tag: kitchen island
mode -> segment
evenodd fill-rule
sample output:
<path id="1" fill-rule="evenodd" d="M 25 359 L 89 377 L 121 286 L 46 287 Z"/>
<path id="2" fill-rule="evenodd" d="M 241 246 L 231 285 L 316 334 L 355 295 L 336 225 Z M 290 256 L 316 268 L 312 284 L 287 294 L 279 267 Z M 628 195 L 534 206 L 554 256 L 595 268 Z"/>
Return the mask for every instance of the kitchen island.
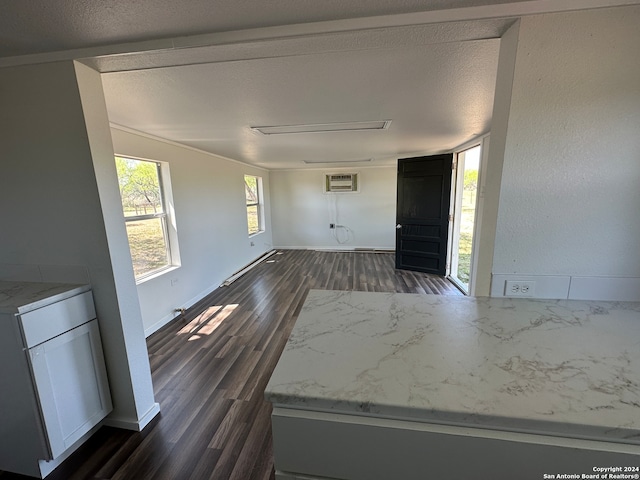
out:
<path id="1" fill-rule="evenodd" d="M 279 362 L 266 389 L 266 399 L 274 404 L 273 427 L 275 460 L 278 479 L 313 478 L 360 479 L 417 478 L 496 478 L 541 479 L 546 474 L 595 474 L 594 467 L 640 465 L 640 303 L 453 297 L 408 294 L 318 291 L 310 292 Z"/>

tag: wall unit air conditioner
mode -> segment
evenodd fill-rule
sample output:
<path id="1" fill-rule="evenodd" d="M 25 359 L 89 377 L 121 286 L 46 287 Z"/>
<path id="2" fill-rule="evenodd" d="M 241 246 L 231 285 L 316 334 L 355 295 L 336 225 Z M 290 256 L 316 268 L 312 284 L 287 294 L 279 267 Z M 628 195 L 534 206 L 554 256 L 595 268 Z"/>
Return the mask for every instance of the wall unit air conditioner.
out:
<path id="1" fill-rule="evenodd" d="M 353 193 L 359 191 L 358 173 L 334 173 L 332 174 L 325 174 L 324 191 L 326 193 Z"/>

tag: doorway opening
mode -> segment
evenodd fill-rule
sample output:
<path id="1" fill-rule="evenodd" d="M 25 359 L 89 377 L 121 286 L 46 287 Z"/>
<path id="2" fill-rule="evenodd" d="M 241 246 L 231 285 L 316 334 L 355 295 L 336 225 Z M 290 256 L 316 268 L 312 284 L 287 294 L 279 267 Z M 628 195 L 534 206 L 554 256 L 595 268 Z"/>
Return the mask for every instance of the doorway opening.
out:
<path id="1" fill-rule="evenodd" d="M 472 252 L 476 218 L 481 152 L 481 143 L 456 153 L 455 166 L 453 172 L 452 187 L 453 221 L 451 225 L 451 239 L 449 251 L 449 264 L 448 275 L 450 280 L 468 296 L 470 289 L 470 285 L 473 273 Z"/>

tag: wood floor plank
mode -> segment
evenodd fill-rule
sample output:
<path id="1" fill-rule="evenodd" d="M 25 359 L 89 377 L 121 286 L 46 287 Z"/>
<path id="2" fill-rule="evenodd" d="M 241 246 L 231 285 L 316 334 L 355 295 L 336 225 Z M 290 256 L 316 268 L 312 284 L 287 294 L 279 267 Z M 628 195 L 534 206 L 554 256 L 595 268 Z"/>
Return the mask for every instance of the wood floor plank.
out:
<path id="1" fill-rule="evenodd" d="M 212 449 L 206 449 L 202 454 L 195 468 L 191 473 L 189 479 L 194 480 L 198 480 L 208 478 L 214 470 L 219 461 L 222 454 L 222 450 Z"/>
<path id="2" fill-rule="evenodd" d="M 207 453 L 211 439 L 228 414 L 232 407 L 228 399 L 220 398 L 205 406 L 193 419 L 178 440 L 175 446 L 165 457 L 152 476 L 134 477 L 143 480 L 171 480 L 181 478 L 190 478 L 192 473 L 199 464 L 201 457 Z"/>
<path id="3" fill-rule="evenodd" d="M 163 461 L 171 452 L 176 445 L 163 440 L 157 432 L 152 432 L 152 434 L 135 449 L 132 452 L 130 456 L 126 457 L 120 465 L 115 465 L 115 468 L 109 476 L 100 476 L 97 478 L 113 480 L 125 480 L 134 478 L 142 480 L 154 478 L 155 474 L 162 464 Z"/>
<path id="4" fill-rule="evenodd" d="M 275 474 L 272 463 L 273 453 L 273 441 L 271 433 L 271 423 L 269 420 L 269 426 L 264 441 L 259 450 L 260 454 L 256 460 L 253 470 L 247 480 L 275 480 Z"/>
<path id="5" fill-rule="evenodd" d="M 264 390 L 279 358 L 310 289 L 328 289 L 461 295 L 457 288 L 443 278 L 414 272 L 395 270 L 394 254 L 390 253 L 283 250 L 278 252 L 227 287 L 217 289 L 147 339 L 155 396 L 161 407 L 161 414 L 142 432 L 133 432 L 104 427 L 50 476 L 49 480 L 156 480 L 161 479 L 274 480 L 270 418 L 271 407 L 264 399 Z M 0 471 L 0 480 L 21 480 L 25 477 Z"/>
<path id="6" fill-rule="evenodd" d="M 271 408 L 270 404 L 264 401 L 256 415 L 257 420 L 252 424 L 246 440 L 244 443 L 232 470 L 228 480 L 245 480 L 250 477 L 257 459 L 259 458 L 260 450 L 264 442 L 264 438 L 270 431 L 270 420 Z"/>

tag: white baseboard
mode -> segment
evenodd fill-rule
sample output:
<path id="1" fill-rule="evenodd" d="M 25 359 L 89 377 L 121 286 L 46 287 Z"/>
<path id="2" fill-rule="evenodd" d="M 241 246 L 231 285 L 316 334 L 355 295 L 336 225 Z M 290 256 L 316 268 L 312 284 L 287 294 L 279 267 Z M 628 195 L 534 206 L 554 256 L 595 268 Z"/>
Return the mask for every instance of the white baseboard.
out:
<path id="1" fill-rule="evenodd" d="M 123 419 L 107 417 L 104 422 L 104 425 L 112 427 L 141 432 L 160 412 L 160 408 L 159 403 L 155 402 L 149 409 L 139 420 L 127 419 Z"/>
<path id="2" fill-rule="evenodd" d="M 508 295 L 505 289 L 507 281 L 516 281 L 535 282 L 534 292 L 529 298 L 565 299 L 611 301 L 640 301 L 640 278 L 636 277 L 573 276 L 552 275 L 492 274 L 490 297 L 500 297 L 523 298 L 519 296 Z"/>
<path id="3" fill-rule="evenodd" d="M 142 431 L 160 412 L 160 407 L 159 403 L 155 402 L 150 408 L 141 418 L 138 423 L 139 431 Z"/>
<path id="4" fill-rule="evenodd" d="M 630 301 L 640 301 L 640 278 L 634 277 L 576 277 L 571 278 L 571 283 L 568 299 L 585 300 Z"/>
<path id="5" fill-rule="evenodd" d="M 177 308 L 178 310 L 182 308 L 187 309 L 194 305 L 215 290 L 221 287 L 221 285 L 224 281 L 224 278 L 220 278 L 208 287 L 186 301 L 181 303 Z M 178 312 L 173 312 L 167 315 L 166 315 L 150 326 L 145 329 L 144 333 L 146 338 L 148 337 L 172 321 L 178 316 Z M 270 252 L 265 252 L 254 260 L 254 263 L 261 259 L 266 258 L 266 255 Z M 270 251 L 275 251 L 275 249 Z"/>
<path id="6" fill-rule="evenodd" d="M 177 308 L 182 308 L 186 309 L 189 308 L 219 287 L 222 280 L 220 280 L 211 285 L 207 288 L 178 306 Z M 173 312 L 163 317 L 153 324 L 145 329 L 144 333 L 146 338 L 148 337 L 172 321 L 178 316 L 178 312 Z"/>
<path id="7" fill-rule="evenodd" d="M 365 252 L 374 251 L 378 252 L 391 253 L 395 252 L 395 247 L 381 246 L 382 247 L 360 246 L 343 246 L 338 245 L 334 246 L 287 246 L 273 247 L 278 250 L 312 250 L 334 252 L 357 251 L 361 251 Z"/>
<path id="8" fill-rule="evenodd" d="M 278 250 L 272 249 L 256 259 L 232 275 L 222 282 L 221 287 L 230 285 L 236 280 L 251 270 L 251 269 L 265 261 L 270 257 L 276 254 Z"/>
<path id="9" fill-rule="evenodd" d="M 166 316 L 162 318 L 152 325 L 144 330 L 145 339 L 154 333 L 173 320 L 179 314 L 175 314 L 171 314 Z M 179 307 L 182 308 L 187 308 L 185 307 Z"/>

